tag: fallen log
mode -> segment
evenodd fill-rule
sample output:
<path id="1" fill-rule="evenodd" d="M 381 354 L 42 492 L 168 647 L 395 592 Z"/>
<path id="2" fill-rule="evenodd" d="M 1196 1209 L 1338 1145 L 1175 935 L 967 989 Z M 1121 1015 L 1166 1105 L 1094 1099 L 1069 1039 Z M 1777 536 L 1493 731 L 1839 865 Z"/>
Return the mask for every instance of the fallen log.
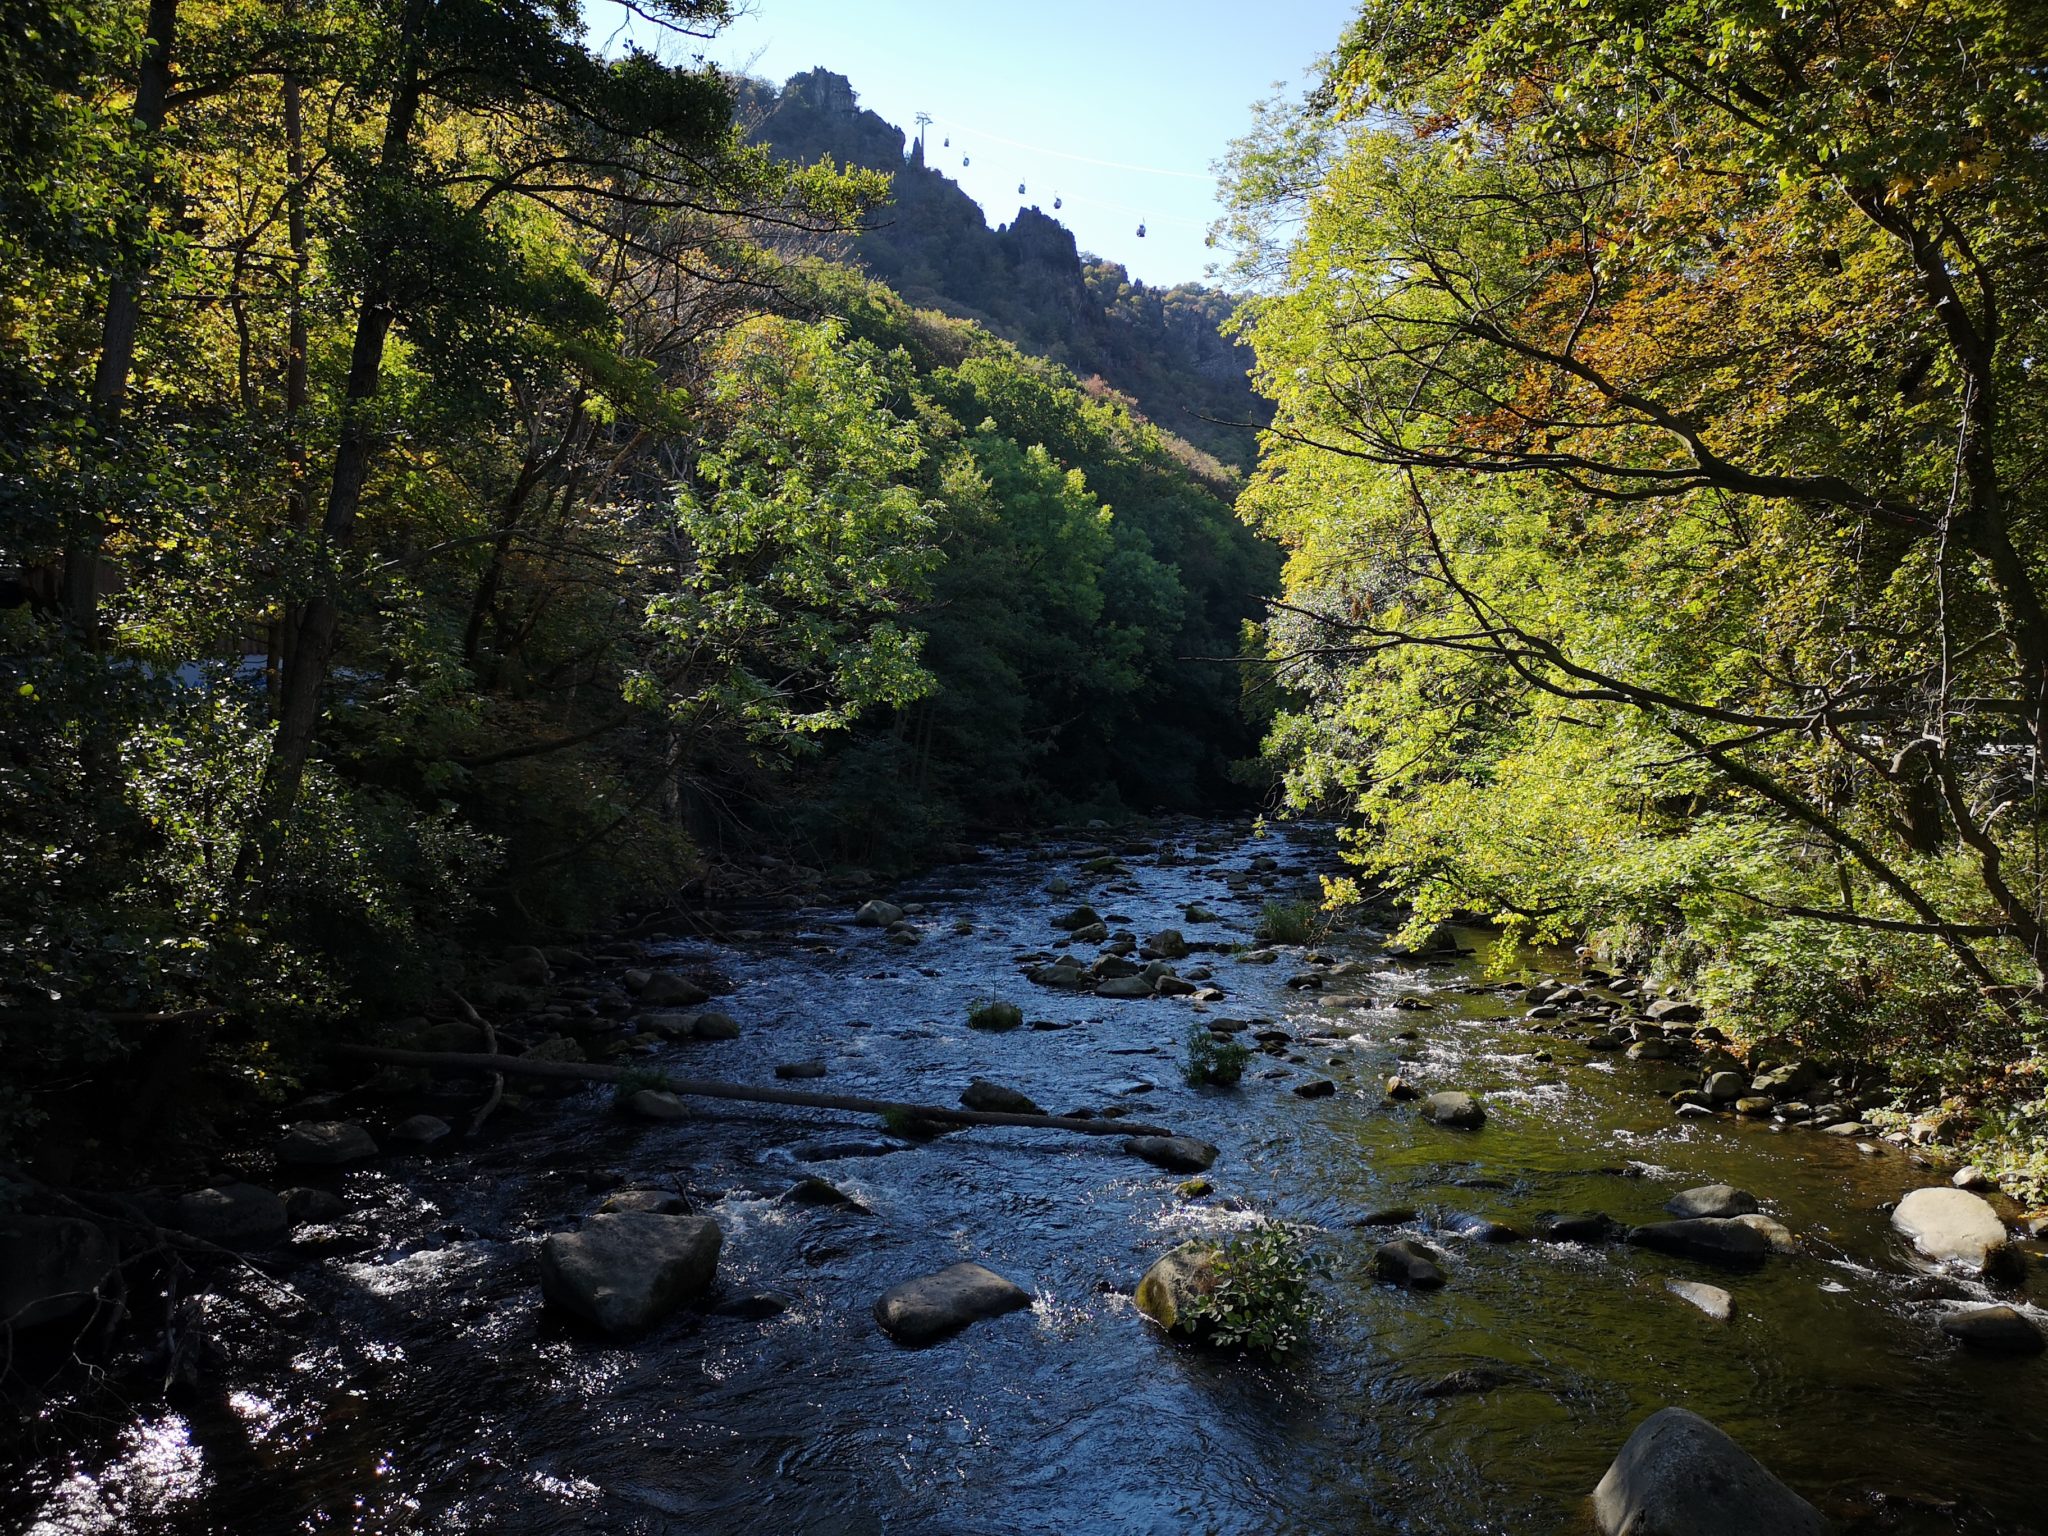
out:
<path id="1" fill-rule="evenodd" d="M 947 1124 L 1001 1126 L 1063 1130 L 1087 1135 L 1174 1136 L 1171 1129 L 1119 1120 L 1087 1119 L 1053 1115 L 974 1110 L 673 1076 L 640 1068 L 460 1052 L 421 1051 L 343 1043 L 331 1048 L 331 1054 L 347 1059 L 435 1070 L 606 1082 L 649 1080 L 645 1085 L 682 1096 L 703 1097 L 881 1115 L 896 1115 Z"/>

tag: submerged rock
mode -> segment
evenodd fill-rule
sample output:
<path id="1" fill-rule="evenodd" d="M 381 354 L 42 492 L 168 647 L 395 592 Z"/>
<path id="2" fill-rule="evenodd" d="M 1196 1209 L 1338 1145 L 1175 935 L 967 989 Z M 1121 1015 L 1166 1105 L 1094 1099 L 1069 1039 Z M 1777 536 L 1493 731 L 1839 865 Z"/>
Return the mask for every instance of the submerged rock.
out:
<path id="1" fill-rule="evenodd" d="M 1944 1333 L 1971 1348 L 1991 1353 L 2022 1355 L 2038 1355 L 2046 1348 L 2041 1331 L 2029 1318 L 2011 1306 L 1995 1305 L 1956 1312 L 1943 1319 L 1941 1325 Z"/>
<path id="2" fill-rule="evenodd" d="M 799 1205 L 816 1208 L 846 1208 L 858 1211 L 865 1209 L 854 1198 L 823 1178 L 809 1176 L 799 1181 L 784 1192 L 783 1199 Z"/>
<path id="3" fill-rule="evenodd" d="M 2008 1238 L 2003 1222 L 1987 1201 L 1965 1190 L 1940 1186 L 1914 1190 L 1901 1199 L 1892 1216 L 1892 1225 L 1909 1238 L 1923 1255 L 1938 1262 L 1980 1273 L 2000 1266 L 2006 1260 Z"/>
<path id="4" fill-rule="evenodd" d="M 436 1143 L 452 1134 L 451 1127 L 438 1117 L 422 1113 L 410 1117 L 391 1128 L 387 1136 L 390 1141 L 399 1145 L 422 1148 Z"/>
<path id="5" fill-rule="evenodd" d="M 598 1214 L 637 1212 L 661 1215 L 687 1215 L 692 1211 L 689 1202 L 680 1195 L 666 1190 L 635 1188 L 617 1191 L 605 1198 L 598 1208 Z"/>
<path id="6" fill-rule="evenodd" d="M 779 1063 L 774 1068 L 775 1077 L 782 1080 L 806 1080 L 822 1078 L 827 1075 L 827 1065 L 822 1059 L 813 1058 L 804 1060 Z"/>
<path id="7" fill-rule="evenodd" d="M 552 1234 L 541 1244 L 540 1261 L 543 1296 L 552 1305 L 616 1336 L 640 1331 L 687 1302 L 707 1292 L 714 1278 L 723 1235 L 716 1222 L 707 1217 L 662 1215 L 635 1211 L 595 1215 L 578 1231 Z"/>
<path id="8" fill-rule="evenodd" d="M 1666 1209 L 1680 1218 L 1730 1218 L 1756 1213 L 1760 1203 L 1750 1193 L 1725 1184 L 1713 1184 L 1683 1191 L 1667 1202 Z"/>
<path id="9" fill-rule="evenodd" d="M 654 1089 L 642 1089 L 631 1094 L 622 1104 L 626 1112 L 636 1118 L 657 1122 L 673 1122 L 689 1118 L 689 1109 L 676 1094 Z"/>
<path id="10" fill-rule="evenodd" d="M 378 1153 L 378 1145 L 361 1124 L 351 1121 L 301 1122 L 290 1127 L 278 1143 L 276 1154 L 281 1162 L 304 1166 L 338 1166 L 375 1157 Z"/>
<path id="11" fill-rule="evenodd" d="M 1727 1264 L 1752 1264 L 1762 1261 L 1773 1249 L 1766 1235 L 1734 1218 L 1694 1218 L 1648 1224 L 1631 1229 L 1626 1239 L 1630 1244 L 1677 1256 Z"/>
<path id="12" fill-rule="evenodd" d="M 1421 1101 L 1421 1113 L 1424 1118 L 1441 1125 L 1461 1129 L 1476 1129 L 1483 1123 L 1485 1116 L 1483 1108 L 1472 1094 L 1460 1091 L 1446 1091 L 1428 1095 Z"/>
<path id="13" fill-rule="evenodd" d="M 978 1263 L 958 1263 L 938 1272 L 900 1283 L 887 1291 L 874 1303 L 874 1317 L 885 1332 L 901 1343 L 916 1345 L 932 1342 L 974 1322 L 1030 1306 L 1033 1299 L 1027 1291 Z"/>
<path id="14" fill-rule="evenodd" d="M 1594 1515 L 1603 1536 L 1825 1536 L 1827 1526 L 1816 1511 L 1714 1425 L 1685 1409 L 1667 1408 L 1649 1417 L 1633 1432 L 1593 1493 Z"/>

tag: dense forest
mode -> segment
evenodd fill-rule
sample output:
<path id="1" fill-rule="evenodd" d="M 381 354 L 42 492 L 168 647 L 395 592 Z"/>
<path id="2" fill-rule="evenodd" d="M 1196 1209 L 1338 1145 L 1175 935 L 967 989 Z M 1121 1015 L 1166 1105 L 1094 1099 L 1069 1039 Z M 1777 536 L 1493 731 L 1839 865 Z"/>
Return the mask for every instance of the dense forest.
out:
<path id="1" fill-rule="evenodd" d="M 2048 948 L 2042 747 L 2048 668 L 2042 349 L 2048 338 L 2048 8 L 1999 0 L 1902 7 L 1879 3 L 1479 5 L 1393 0 L 1366 6 L 1304 103 L 1271 107 L 1232 167 L 1237 278 L 1260 291 L 1242 317 L 1278 413 L 1244 511 L 1291 549 L 1268 659 L 1305 697 L 1272 742 L 1298 803 L 1344 809 L 1361 877 L 1409 892 L 1418 926 L 1463 911 L 1537 938 L 1593 940 L 1610 957 L 1684 980 L 1748 1032 L 1882 1064 L 1928 1134 L 1969 1126 L 2014 1188 L 2042 1188 Z"/>
<path id="2" fill-rule="evenodd" d="M 1279 561 L 1231 515 L 1234 472 L 1143 420 L 1126 397 L 956 318 L 919 309 L 834 259 L 865 229 L 912 229 L 924 211 L 884 170 L 760 148 L 742 106 L 755 88 L 706 66 L 591 52 L 570 10 L 481 0 L 354 7 L 78 0 L 10 15 L 0 50 L 7 116 L 0 220 L 6 416 L 0 442 L 6 743 L 0 766 L 0 1046 L 8 1060 L 0 1143 L 102 1103 L 114 1083 L 144 1084 L 107 1139 L 140 1145 L 192 1079 L 268 1089 L 292 1080 L 312 1039 L 431 994 L 471 944 L 558 938 L 734 879 L 733 856 L 899 869 L 968 834 L 1133 805 L 1196 807 L 1243 794 L 1230 772 L 1256 746 L 1230 662 Z M 650 7 L 683 52 L 726 19 L 719 0 Z M 1024 339 L 1065 324 L 1016 296 L 1006 313 Z"/>

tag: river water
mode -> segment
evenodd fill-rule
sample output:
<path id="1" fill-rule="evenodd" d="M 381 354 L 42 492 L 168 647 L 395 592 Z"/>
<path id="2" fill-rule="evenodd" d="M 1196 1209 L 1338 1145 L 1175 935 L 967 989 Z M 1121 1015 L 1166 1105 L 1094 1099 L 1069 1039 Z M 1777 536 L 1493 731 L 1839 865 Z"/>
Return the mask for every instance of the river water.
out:
<path id="1" fill-rule="evenodd" d="M 38 1456 L 0 1497 L 0 1525 L 45 1536 L 303 1532 L 958 1533 L 1585 1532 L 1586 1497 L 1635 1423 L 1671 1403 L 1712 1418 L 1794 1487 L 1857 1530 L 2016 1532 L 2048 1528 L 2048 1361 L 1964 1356 L 1938 1332 L 1942 1311 L 1980 1288 L 1927 1273 L 1890 1233 L 1882 1206 L 1932 1176 L 1896 1152 L 1750 1122 L 1675 1120 L 1656 1090 L 1658 1070 L 1529 1032 L 1519 994 L 1470 957 L 1424 965 L 1389 960 L 1368 934 L 1332 936 L 1320 949 L 1359 964 L 1346 1006 L 1284 985 L 1299 957 L 1261 967 L 1203 954 L 1228 994 L 1206 1017 L 1271 1020 L 1295 1036 L 1289 1058 L 1257 1057 L 1238 1090 L 1188 1089 L 1178 1067 L 1195 1004 L 1046 992 L 1019 979 L 1016 957 L 1062 939 L 1049 919 L 1082 898 L 1139 934 L 1177 926 L 1192 940 L 1243 943 L 1267 898 L 1292 894 L 1333 860 L 1322 834 L 1180 824 L 1128 859 L 1130 878 L 1089 879 L 1079 841 L 1004 850 L 906 885 L 894 899 L 922 903 L 923 943 L 899 950 L 834 907 L 781 915 L 782 931 L 715 947 L 743 1039 L 668 1045 L 659 1059 L 680 1072 L 770 1082 L 775 1062 L 823 1056 L 826 1091 L 950 1103 L 975 1075 L 1020 1089 L 1050 1110 L 1116 1105 L 1219 1144 L 1215 1197 L 1182 1201 L 1176 1178 L 1121 1155 L 1113 1138 L 979 1128 L 869 1156 L 800 1161 L 807 1142 L 878 1139 L 873 1121 L 818 1112 L 716 1104 L 676 1126 L 627 1123 L 601 1088 L 499 1114 L 477 1140 L 437 1155 L 389 1158 L 337 1181 L 358 1214 L 290 1250 L 279 1272 L 305 1300 L 284 1332 L 222 1306 L 209 1385 L 105 1423 L 55 1416 Z M 628 1184 L 675 1188 L 723 1225 L 722 1296 L 782 1298 L 775 1316 L 685 1313 L 624 1347 L 576 1335 L 539 1307 L 536 1245 Z M 1256 1212 L 1310 1225 L 1328 1266 L 1314 1345 L 1285 1368 L 1217 1357 L 1162 1336 L 1127 1299 L 1148 1263 L 1179 1241 L 1244 1225 Z M 1744 1186 L 1801 1237 L 1806 1252 L 1732 1275 L 1632 1248 L 1469 1240 L 1458 1227 L 1475 1216 L 1529 1227 L 1546 1212 L 1604 1211 L 1628 1223 L 1656 1219 L 1674 1191 L 1712 1181 Z M 1037 1305 L 916 1351 L 882 1336 L 869 1309 L 888 1285 L 968 1258 L 1031 1289 Z M 1373 1283 L 1365 1215 L 1392 1206 L 1447 1257 L 1448 1286 L 1420 1294 Z M 1434 1127 L 1379 1091 L 1390 1072 L 1483 1094 L 1490 1118 L 1476 1133 Z M 969 1005 L 994 990 L 1056 1028 L 988 1035 L 964 1027 Z M 774 1197 L 806 1172 L 833 1179 L 869 1213 L 792 1207 Z M 1732 1290 L 1737 1315 L 1717 1324 L 1663 1288 L 1680 1275 Z M 1430 1396 L 1428 1386 L 1466 1367 L 1495 1372 L 1490 1390 Z M 1509 976 L 1524 982 L 1568 957 L 1528 955 Z M 1339 1090 L 1312 1102 L 1289 1090 L 1317 1075 Z M 1198 928 L 1181 920 L 1192 901 L 1224 919 Z"/>

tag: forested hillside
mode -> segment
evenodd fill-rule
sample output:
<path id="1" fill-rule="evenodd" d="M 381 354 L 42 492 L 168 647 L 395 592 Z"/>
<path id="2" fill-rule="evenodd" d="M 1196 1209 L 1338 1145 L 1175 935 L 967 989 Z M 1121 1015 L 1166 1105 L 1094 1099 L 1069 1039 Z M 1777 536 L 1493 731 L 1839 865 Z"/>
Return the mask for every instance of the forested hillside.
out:
<path id="1" fill-rule="evenodd" d="M 898 128 L 860 106 L 852 82 L 823 68 L 792 76 L 780 90 L 750 81 L 743 107 L 755 138 L 781 158 L 883 170 L 894 177 L 895 198 L 869 218 L 850 251 L 864 268 L 912 301 L 976 322 L 1085 378 L 1097 376 L 1132 399 L 1153 422 L 1231 464 L 1249 466 L 1269 405 L 1249 387 L 1249 351 L 1222 333 L 1236 300 L 1221 291 L 1191 282 L 1160 290 L 1132 280 L 1120 263 L 1079 253 L 1072 233 L 1034 204 L 992 231 L 979 207 Z"/>
<path id="2" fill-rule="evenodd" d="M 926 313 L 825 258 L 893 207 L 890 177 L 770 156 L 736 123 L 740 84 L 709 67 L 592 53 L 566 11 L 481 0 L 332 11 L 196 0 L 138 6 L 82 0 L 0 38 L 9 112 L 0 216 L 5 389 L 0 845 L 0 1047 L 9 1063 L 0 1142 L 121 1082 L 147 1083 L 117 1134 L 150 1135 L 168 1085 L 203 1067 L 261 1085 L 295 1073 L 309 1030 L 427 995 L 473 943 L 574 936 L 634 905 L 667 905 L 730 851 L 900 869 L 946 840 L 1051 815 L 1213 802 L 1254 743 L 1228 662 L 1278 563 L 1232 516 L 1224 471 L 1056 365 L 1028 357 L 969 322 Z M 683 40 L 723 19 L 718 0 L 668 0 L 650 11 Z"/>

